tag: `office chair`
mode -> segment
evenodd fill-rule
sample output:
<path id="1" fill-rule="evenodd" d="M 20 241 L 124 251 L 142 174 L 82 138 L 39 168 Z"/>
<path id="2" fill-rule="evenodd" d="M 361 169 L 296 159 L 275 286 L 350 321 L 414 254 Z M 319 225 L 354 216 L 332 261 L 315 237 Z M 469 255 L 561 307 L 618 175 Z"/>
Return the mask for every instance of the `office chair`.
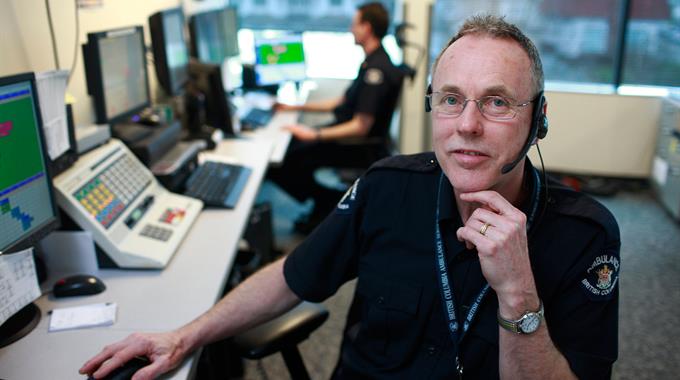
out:
<path id="1" fill-rule="evenodd" d="M 297 346 L 327 320 L 329 314 L 324 305 L 303 302 L 283 315 L 238 335 L 229 340 L 229 346 L 233 349 L 222 352 L 236 352 L 240 357 L 252 360 L 258 360 L 270 355 L 280 352 L 292 378 L 305 380 L 310 378 Z M 228 283 L 228 288 L 233 288 L 261 267 L 275 260 L 281 254 L 274 247 L 271 207 L 267 202 L 254 206 L 243 238 L 248 248 L 239 250 Z M 239 366 L 235 362 L 231 366 Z M 221 376 L 212 376 L 216 378 Z"/>
<path id="2" fill-rule="evenodd" d="M 298 344 L 307 339 L 311 333 L 319 327 L 327 320 L 329 313 L 325 306 L 304 301 L 286 313 L 268 322 L 234 337 L 232 343 L 241 357 L 253 360 L 258 360 L 273 354 L 280 352 L 293 380 L 309 380 L 310 378 L 299 351 Z"/>

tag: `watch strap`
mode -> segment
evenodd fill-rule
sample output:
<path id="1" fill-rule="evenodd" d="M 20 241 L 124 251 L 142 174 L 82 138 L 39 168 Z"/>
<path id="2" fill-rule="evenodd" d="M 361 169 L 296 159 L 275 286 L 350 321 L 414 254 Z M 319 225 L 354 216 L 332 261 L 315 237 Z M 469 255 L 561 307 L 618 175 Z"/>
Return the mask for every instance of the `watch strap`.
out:
<path id="1" fill-rule="evenodd" d="M 521 328 L 521 322 L 527 318 L 531 317 L 531 314 L 536 314 L 542 321 L 544 314 L 544 310 L 542 301 L 539 297 L 539 307 L 537 311 L 526 311 L 519 319 L 515 320 L 510 320 L 505 318 L 501 316 L 499 309 L 497 315 L 497 319 L 500 326 L 507 330 L 516 334 L 527 334 L 532 332 L 524 332 Z"/>

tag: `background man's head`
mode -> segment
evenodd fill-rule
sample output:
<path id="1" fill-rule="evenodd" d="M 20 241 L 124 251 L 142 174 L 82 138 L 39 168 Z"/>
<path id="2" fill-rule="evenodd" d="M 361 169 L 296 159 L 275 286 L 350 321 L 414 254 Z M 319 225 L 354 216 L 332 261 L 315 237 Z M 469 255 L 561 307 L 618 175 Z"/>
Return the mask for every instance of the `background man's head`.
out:
<path id="1" fill-rule="evenodd" d="M 351 30 L 355 38 L 355 42 L 361 45 L 369 38 L 376 38 L 380 41 L 387 33 L 389 25 L 389 16 L 387 11 L 381 3 L 375 2 L 364 4 L 358 7 L 352 22 Z"/>
<path id="2" fill-rule="evenodd" d="M 490 15 L 479 15 L 467 19 L 463 25 L 458 31 L 448 42 L 441 51 L 435 60 L 432 70 L 432 75 L 433 79 L 439 62 L 442 56 L 448 47 L 456 41 L 467 35 L 477 35 L 488 36 L 494 38 L 515 40 L 528 56 L 531 62 L 532 88 L 535 95 L 544 89 L 544 75 L 541 60 L 537 49 L 533 42 L 516 26 L 505 21 L 503 17 L 499 17 Z"/>

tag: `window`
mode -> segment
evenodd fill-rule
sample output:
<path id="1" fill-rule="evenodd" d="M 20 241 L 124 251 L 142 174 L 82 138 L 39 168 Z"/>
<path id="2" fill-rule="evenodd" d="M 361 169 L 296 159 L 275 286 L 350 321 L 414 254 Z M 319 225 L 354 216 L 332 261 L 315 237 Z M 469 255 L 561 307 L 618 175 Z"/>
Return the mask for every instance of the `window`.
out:
<path id="1" fill-rule="evenodd" d="M 555 0 L 437 0 L 434 5 L 433 14 L 430 57 L 434 59 L 441 49 L 466 18 L 474 14 L 484 13 L 505 16 L 506 20 L 517 25 L 534 41 L 541 55 L 548 88 L 573 89 L 592 91 L 611 91 L 620 84 L 617 80 L 627 84 L 666 86 L 680 86 L 680 0 L 573 0 L 569 1 Z M 621 66 L 622 80 L 617 77 L 619 48 L 623 40 L 621 30 L 623 21 L 627 21 L 625 29 L 625 54 Z M 628 20 L 622 20 L 623 8 L 629 3 Z"/>
<path id="2" fill-rule="evenodd" d="M 357 7 L 367 0 L 282 0 L 276 1 L 254 0 L 231 0 L 229 4 L 237 6 L 241 20 L 241 27 L 249 29 L 262 29 L 304 31 L 322 31 L 347 32 Z M 394 16 L 396 0 L 382 0 L 390 15 Z"/>
<path id="3" fill-rule="evenodd" d="M 242 61 L 248 63 L 254 62 L 254 38 L 256 34 L 271 35 L 288 32 L 303 32 L 303 39 L 307 69 L 307 76 L 311 78 L 321 78 L 354 79 L 364 56 L 362 49 L 354 44 L 354 39 L 349 30 L 352 19 L 358 6 L 366 2 L 366 0 L 283 0 L 279 1 L 231 0 L 230 4 L 237 7 L 240 21 L 239 46 Z M 383 44 L 395 65 L 402 62 L 402 53 L 396 44 L 394 36 L 388 35 L 383 40 Z M 397 0 L 384 0 L 383 3 L 394 20 Z"/>
<path id="4" fill-rule="evenodd" d="M 680 1 L 667 0 L 631 0 L 630 16 L 626 33 L 623 78 L 623 83 L 628 84 L 668 86 L 680 86 Z"/>

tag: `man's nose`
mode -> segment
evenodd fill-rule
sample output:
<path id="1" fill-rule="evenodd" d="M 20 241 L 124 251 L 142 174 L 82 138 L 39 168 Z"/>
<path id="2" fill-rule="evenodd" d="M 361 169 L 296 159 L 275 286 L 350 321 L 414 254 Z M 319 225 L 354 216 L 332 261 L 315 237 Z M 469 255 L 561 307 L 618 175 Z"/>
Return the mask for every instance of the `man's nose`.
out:
<path id="1" fill-rule="evenodd" d="M 473 100 L 467 101 L 463 111 L 458 118 L 458 129 L 459 133 L 464 134 L 482 135 L 483 130 L 482 122 L 484 118 L 479 109 L 477 103 Z"/>

